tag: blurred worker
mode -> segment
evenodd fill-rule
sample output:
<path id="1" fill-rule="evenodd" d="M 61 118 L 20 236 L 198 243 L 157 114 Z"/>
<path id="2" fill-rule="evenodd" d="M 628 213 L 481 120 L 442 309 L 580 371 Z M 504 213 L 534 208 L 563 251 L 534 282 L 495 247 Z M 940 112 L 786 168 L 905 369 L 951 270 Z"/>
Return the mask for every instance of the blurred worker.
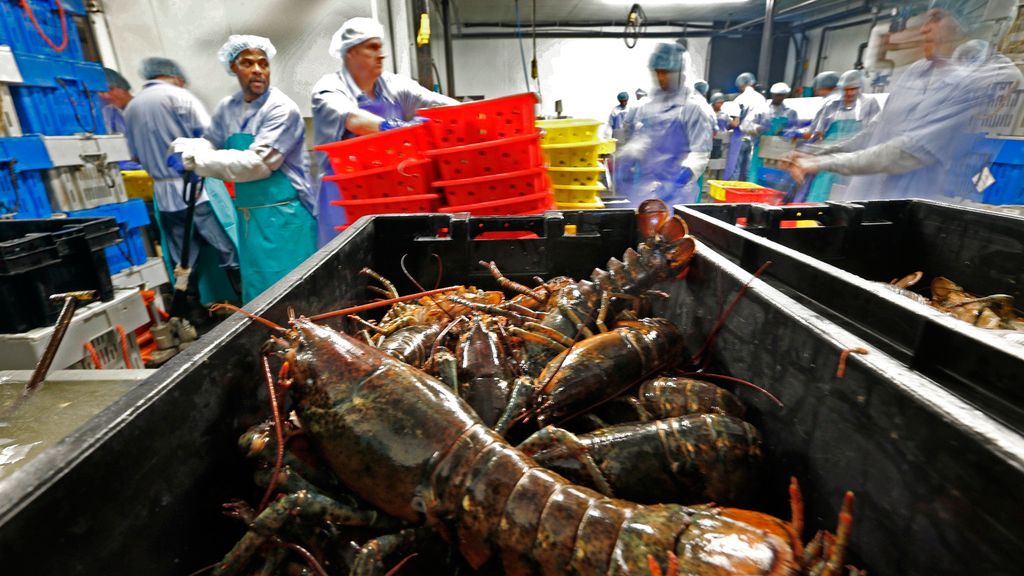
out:
<path id="1" fill-rule="evenodd" d="M 235 75 L 241 90 L 221 100 L 214 112 L 210 127 L 201 139 L 180 139 L 175 142 L 175 150 L 181 152 L 184 166 L 199 175 L 234 182 L 234 207 L 237 212 L 239 253 L 243 302 L 249 302 L 305 260 L 316 248 L 316 222 L 312 213 L 316 199 L 309 181 L 309 167 L 305 149 L 305 125 L 297 104 L 271 83 L 270 63 L 277 51 L 269 39 L 251 35 L 231 35 L 217 54 L 229 74 Z"/>
<path id="2" fill-rule="evenodd" d="M 729 125 L 730 117 L 721 109 L 726 101 L 725 96 L 720 92 L 715 92 L 710 99 L 710 104 L 715 114 L 716 128 L 717 131 L 725 131 Z"/>
<path id="3" fill-rule="evenodd" d="M 119 72 L 105 67 L 104 71 L 108 86 L 108 90 L 97 93 L 104 104 L 101 110 L 107 134 L 124 134 L 126 129 L 123 112 L 133 97 L 130 91 L 131 87 L 129 83 Z"/>
<path id="4" fill-rule="evenodd" d="M 709 85 L 706 81 L 701 79 L 694 82 L 694 88 L 706 101 L 708 98 Z"/>
<path id="5" fill-rule="evenodd" d="M 661 43 L 656 47 L 649 60 L 649 68 L 655 76 L 655 88 L 650 100 L 637 109 L 635 131 L 632 137 L 616 157 L 623 186 L 620 190 L 636 204 L 645 199 L 657 197 L 669 204 L 696 202 L 699 192 L 697 181 L 706 168 L 712 145 L 712 127 L 707 114 L 697 100 L 710 110 L 710 106 L 690 88 L 686 80 L 689 67 L 689 56 L 679 44 Z"/>
<path id="6" fill-rule="evenodd" d="M 618 104 L 614 107 L 609 115 L 608 122 L 608 126 L 611 132 L 611 136 L 617 140 L 624 140 L 624 117 L 627 110 L 628 98 L 628 93 L 624 91 L 617 95 Z"/>
<path id="7" fill-rule="evenodd" d="M 825 98 L 836 92 L 837 86 L 840 79 L 838 72 L 834 71 L 826 71 L 817 75 L 814 79 L 812 84 L 813 96 Z"/>
<path id="8" fill-rule="evenodd" d="M 838 85 L 841 93 L 828 99 L 809 130 L 814 140 L 822 140 L 828 143 L 835 143 L 854 136 L 881 111 L 877 101 L 861 93 L 863 82 L 863 74 L 858 70 L 849 70 L 843 74 Z M 829 199 L 830 191 L 835 184 L 846 186 L 847 178 L 827 172 L 817 174 L 810 187 L 806 200 L 810 202 L 822 202 Z"/>
<path id="9" fill-rule="evenodd" d="M 819 156 L 794 155 L 790 173 L 799 180 L 823 170 L 853 176 L 840 200 L 915 197 L 959 200 L 979 193 L 972 180 L 984 168 L 987 158 L 972 152 L 982 140 L 979 122 L 1022 78 L 1012 62 L 994 51 L 997 40 L 992 28 L 1009 21 L 1016 3 L 998 0 L 947 0 L 932 2 L 921 30 L 924 57 L 908 67 L 893 86 L 885 107 L 868 127 L 854 137 L 822 150 Z"/>
<path id="10" fill-rule="evenodd" d="M 312 92 L 312 113 L 314 129 L 314 145 L 320 145 L 403 126 L 414 120 L 416 109 L 458 104 L 456 100 L 424 88 L 413 80 L 383 71 L 384 51 L 384 30 L 380 23 L 370 18 L 356 17 L 344 22 L 331 39 L 329 55 L 344 61 L 340 70 L 324 75 L 314 86 Z M 339 198 L 338 187 L 322 178 L 334 173 L 325 154 L 319 152 L 321 184 L 318 189 L 317 213 L 320 245 L 324 244 L 337 234 L 335 227 L 344 223 L 339 210 L 328 203 Z"/>
<path id="11" fill-rule="evenodd" d="M 210 117 L 202 103 L 190 92 L 182 87 L 186 84 L 185 75 L 174 61 L 164 58 L 154 57 L 142 60 L 140 74 L 146 81 L 138 95 L 126 106 L 124 116 L 127 127 L 126 136 L 131 151 L 154 180 L 154 207 L 167 244 L 164 248 L 175 267 L 193 268 L 201 247 L 205 242 L 216 250 L 221 265 L 236 289 L 240 288 L 237 253 L 234 245 L 209 203 L 209 198 L 204 190 L 198 196 L 194 214 L 188 263 L 181 263 L 181 253 L 186 223 L 187 200 L 184 193 L 183 168 L 178 157 L 168 158 L 168 149 L 175 139 L 201 136 L 209 126 Z M 189 291 L 193 305 L 198 305 L 197 274 L 189 274 Z"/>
<path id="12" fill-rule="evenodd" d="M 755 89 L 756 77 L 751 72 L 745 72 L 738 75 L 735 83 L 740 93 L 733 101 L 740 107 L 740 114 L 735 123 L 730 124 L 729 129 L 741 128 L 748 117 L 752 116 L 765 105 L 766 99 Z M 736 147 L 736 154 L 732 165 L 726 165 L 726 179 L 747 180 L 753 149 L 753 141 L 750 135 L 744 134 Z M 735 147 L 735 139 L 732 143 Z"/>
<path id="13" fill-rule="evenodd" d="M 785 105 L 784 100 L 789 96 L 791 89 L 786 83 L 780 82 L 772 85 L 770 91 L 771 101 L 765 103 L 751 114 L 747 114 L 742 125 L 743 131 L 752 136 L 769 135 L 776 135 L 795 124 L 798 118 L 795 110 Z"/>

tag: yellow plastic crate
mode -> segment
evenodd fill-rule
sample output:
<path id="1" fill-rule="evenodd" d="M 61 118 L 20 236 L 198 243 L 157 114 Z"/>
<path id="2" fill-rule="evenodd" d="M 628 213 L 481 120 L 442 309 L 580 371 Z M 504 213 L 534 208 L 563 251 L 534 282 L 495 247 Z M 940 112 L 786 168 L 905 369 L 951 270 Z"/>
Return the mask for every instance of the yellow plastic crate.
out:
<path id="1" fill-rule="evenodd" d="M 536 127 L 544 131 L 541 138 L 541 145 L 588 142 L 599 139 L 598 131 L 603 122 L 590 119 L 556 119 L 554 120 L 541 120 L 536 122 Z"/>
<path id="2" fill-rule="evenodd" d="M 601 209 L 605 207 L 604 203 L 599 199 L 595 202 L 582 202 L 578 203 L 566 202 L 556 202 L 557 208 L 561 210 L 584 210 Z"/>
<path id="3" fill-rule="evenodd" d="M 601 175 L 605 169 L 599 166 L 597 167 L 550 167 L 548 171 L 549 178 L 554 186 L 586 186 L 599 184 Z"/>
<path id="4" fill-rule="evenodd" d="M 549 167 L 597 167 L 600 155 L 614 153 L 617 141 L 612 140 L 594 140 L 586 142 L 542 145 L 541 148 Z"/>
<path id="5" fill-rule="evenodd" d="M 562 186 L 558 185 L 553 186 L 555 197 L 557 203 L 586 203 L 590 204 L 595 203 L 601 203 L 600 194 L 606 190 L 605 186 L 600 184 L 583 186 L 577 185 Z"/>
<path id="6" fill-rule="evenodd" d="M 724 201 L 726 197 L 726 192 L 723 188 L 732 188 L 759 189 L 764 187 L 753 183 L 742 181 L 728 181 L 708 180 L 707 183 L 709 187 L 709 195 L 713 198 L 720 201 Z"/>
<path id="7" fill-rule="evenodd" d="M 121 172 L 127 197 L 133 199 L 137 198 L 146 201 L 152 201 L 153 193 L 153 181 L 149 174 L 143 170 L 127 170 Z"/>

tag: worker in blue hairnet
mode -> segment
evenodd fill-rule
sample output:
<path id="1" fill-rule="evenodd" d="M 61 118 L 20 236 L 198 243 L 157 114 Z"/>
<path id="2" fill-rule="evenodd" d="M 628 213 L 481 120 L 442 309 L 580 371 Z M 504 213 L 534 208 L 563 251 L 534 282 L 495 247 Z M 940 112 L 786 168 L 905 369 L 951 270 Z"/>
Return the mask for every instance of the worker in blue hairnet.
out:
<path id="1" fill-rule="evenodd" d="M 730 118 L 728 114 L 721 109 L 726 101 L 725 95 L 720 92 L 716 92 L 711 95 L 709 102 L 715 115 L 716 132 L 725 131 L 728 127 L 730 120 Z"/>
<path id="2" fill-rule="evenodd" d="M 728 125 L 730 130 L 739 130 L 739 135 L 733 139 L 729 160 L 726 165 L 724 179 L 729 180 L 735 180 L 746 181 L 750 175 L 750 166 L 753 150 L 753 138 L 742 131 L 742 127 L 747 120 L 755 115 L 765 105 L 766 99 L 755 89 L 756 77 L 751 72 L 744 72 L 737 76 L 735 83 L 740 92 L 733 101 L 739 108 L 739 116 Z"/>
<path id="3" fill-rule="evenodd" d="M 704 79 L 699 79 L 694 82 L 693 86 L 696 92 L 706 99 L 708 99 L 709 85 Z"/>
<path id="4" fill-rule="evenodd" d="M 981 123 L 1009 99 L 1004 97 L 1022 81 L 1021 74 L 1009 59 L 995 52 L 1000 33 L 1010 22 L 1016 4 L 1010 0 L 933 1 L 926 13 L 921 30 L 923 57 L 908 67 L 893 86 L 885 107 L 866 128 L 850 139 L 819 150 L 817 155 L 794 155 L 790 173 L 799 180 L 823 170 L 853 176 L 844 192 L 833 189 L 832 198 L 842 200 L 918 197 L 951 201 L 980 200 L 982 170 L 990 159 L 975 152 L 983 140 Z"/>
<path id="5" fill-rule="evenodd" d="M 138 95 L 128 104 L 124 112 L 128 145 L 133 155 L 144 167 L 154 181 L 154 205 L 166 242 L 164 248 L 174 267 L 193 269 L 201 247 L 207 244 L 216 250 L 221 268 L 225 270 L 236 291 L 240 288 L 237 251 L 234 244 L 209 202 L 209 195 L 203 189 L 196 201 L 188 262 L 182 262 L 181 254 L 186 223 L 187 201 L 184 192 L 183 167 L 179 154 L 168 156 L 170 144 L 178 138 L 193 138 L 201 136 L 210 125 L 210 117 L 201 101 L 185 88 L 186 77 L 177 63 L 166 58 L 154 57 L 142 60 L 139 73 L 146 81 Z M 197 282 L 199 274 L 188 275 L 190 303 L 199 307 Z"/>
<path id="6" fill-rule="evenodd" d="M 840 80 L 840 76 L 838 72 L 829 70 L 819 74 L 813 79 L 812 86 L 813 96 L 818 97 L 827 98 L 836 92 Z"/>
<path id="7" fill-rule="evenodd" d="M 123 112 L 132 99 L 130 83 L 118 72 L 112 69 L 104 67 L 104 71 L 108 87 L 107 91 L 97 92 L 103 104 L 101 110 L 107 134 L 125 134 L 126 128 Z"/>
<path id="8" fill-rule="evenodd" d="M 607 124 L 613 138 L 617 140 L 624 140 L 624 117 L 626 113 L 629 99 L 627 92 L 623 91 L 617 95 L 618 104 L 610 112 Z"/>
<path id="9" fill-rule="evenodd" d="M 312 113 L 314 129 L 314 145 L 320 145 L 403 126 L 414 120 L 416 109 L 458 104 L 458 100 L 427 90 L 411 79 L 383 71 L 384 51 L 384 30 L 380 23 L 370 18 L 358 17 L 345 21 L 332 37 L 328 51 L 332 57 L 342 60 L 343 66 L 337 71 L 324 75 L 314 86 L 312 92 Z M 322 178 L 334 173 L 325 153 L 319 152 L 321 182 L 319 183 L 317 212 L 320 245 L 337 235 L 336 227 L 345 222 L 340 209 L 330 206 L 330 201 L 340 199 L 337 185 Z"/>
<path id="10" fill-rule="evenodd" d="M 184 166 L 199 175 L 234 182 L 235 195 L 232 209 L 236 212 L 243 302 L 251 301 L 306 259 L 316 248 L 316 222 L 312 213 L 316 199 L 309 181 L 309 165 L 305 150 L 305 125 L 297 104 L 279 89 L 271 85 L 271 62 L 277 51 L 268 38 L 251 35 L 231 35 L 217 54 L 227 73 L 237 78 L 240 90 L 222 100 L 215 109 L 210 127 L 201 139 L 180 139 L 174 142 L 174 151 L 181 152 Z"/>
<path id="11" fill-rule="evenodd" d="M 655 87 L 651 99 L 637 109 L 633 136 L 616 157 L 619 170 L 625 177 L 620 179 L 622 192 L 635 204 L 649 198 L 659 198 L 669 204 L 696 202 L 699 192 L 697 182 L 707 166 L 712 145 L 712 125 L 709 119 L 710 105 L 688 85 L 686 78 L 689 68 L 689 59 L 684 47 L 674 43 L 660 43 L 649 59 L 649 67 L 655 77 Z"/>

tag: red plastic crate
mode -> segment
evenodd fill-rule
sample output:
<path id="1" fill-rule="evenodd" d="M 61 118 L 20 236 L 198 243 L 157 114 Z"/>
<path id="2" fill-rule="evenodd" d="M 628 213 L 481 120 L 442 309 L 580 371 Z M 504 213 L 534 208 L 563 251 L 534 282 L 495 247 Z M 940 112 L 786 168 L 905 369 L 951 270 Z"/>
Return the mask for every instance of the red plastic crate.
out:
<path id="1" fill-rule="evenodd" d="M 531 133 L 498 140 L 430 151 L 424 155 L 434 160 L 442 180 L 457 180 L 518 171 L 543 166 L 543 156 L 539 145 L 540 133 L 533 130 Z"/>
<path id="2" fill-rule="evenodd" d="M 326 153 L 335 175 L 340 175 L 385 167 L 395 166 L 409 159 L 421 159 L 424 152 L 431 148 L 429 129 L 425 124 L 411 126 L 358 137 L 318 146 L 313 149 Z"/>
<path id="3" fill-rule="evenodd" d="M 471 178 L 434 182 L 433 187 L 442 189 L 447 203 L 451 205 L 461 205 L 533 195 L 542 192 L 550 192 L 551 188 L 544 166 L 499 174 Z"/>
<path id="4" fill-rule="evenodd" d="M 495 140 L 532 133 L 536 130 L 534 108 L 537 102 L 536 96 L 530 93 L 516 95 L 456 105 L 418 110 L 417 115 L 430 119 L 427 123 L 436 148 L 447 148 Z"/>
<path id="5" fill-rule="evenodd" d="M 397 165 L 332 176 L 325 176 L 324 180 L 335 182 L 340 191 L 342 199 L 350 200 L 377 199 L 381 198 L 428 194 L 433 178 L 433 162 L 428 159 L 416 160 L 408 159 Z"/>
<path id="6" fill-rule="evenodd" d="M 551 192 L 543 192 L 526 196 L 468 204 L 456 205 L 450 205 L 437 210 L 444 213 L 467 212 L 475 216 L 519 215 L 539 213 L 554 208 L 554 201 Z"/>
<path id="7" fill-rule="evenodd" d="M 439 194 L 419 194 L 415 195 L 381 198 L 331 201 L 331 205 L 343 207 L 346 213 L 347 224 L 351 224 L 360 217 L 367 215 L 401 213 L 424 213 L 437 212 L 441 203 Z M 336 229 L 342 230 L 345 226 L 340 226 Z"/>
<path id="8" fill-rule="evenodd" d="M 783 192 L 768 188 L 740 188 L 724 187 L 725 197 L 723 200 L 714 199 L 716 203 L 760 203 L 774 205 L 782 204 L 786 194 Z"/>

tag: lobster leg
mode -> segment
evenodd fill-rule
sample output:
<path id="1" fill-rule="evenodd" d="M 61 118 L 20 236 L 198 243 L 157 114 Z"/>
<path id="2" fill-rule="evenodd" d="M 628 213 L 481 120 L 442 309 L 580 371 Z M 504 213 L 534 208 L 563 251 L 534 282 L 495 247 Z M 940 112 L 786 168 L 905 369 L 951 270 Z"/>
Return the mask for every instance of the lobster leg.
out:
<path id="1" fill-rule="evenodd" d="M 440 347 L 434 355 L 431 360 L 438 377 L 444 384 L 448 385 L 455 394 L 459 395 L 459 386 L 457 374 L 457 360 L 448 348 Z"/>
<path id="2" fill-rule="evenodd" d="M 382 333 L 383 331 L 382 327 L 372 323 L 358 316 L 353 314 L 348 316 L 349 319 L 358 325 L 363 327 L 363 331 L 369 330 L 376 334 L 377 333 Z"/>
<path id="3" fill-rule="evenodd" d="M 480 261 L 479 263 L 488 269 L 499 285 L 504 289 L 520 294 L 524 295 L 534 300 L 539 304 L 544 304 L 547 299 L 529 288 L 523 285 L 508 279 L 504 276 L 493 261 L 491 262 Z"/>
<path id="4" fill-rule="evenodd" d="M 528 322 L 523 326 L 527 329 L 535 333 L 539 333 L 546 336 L 562 345 L 565 349 L 573 345 L 573 341 L 558 331 L 534 322 Z"/>
<path id="5" fill-rule="evenodd" d="M 398 521 L 374 511 L 359 510 L 343 505 L 324 495 L 302 491 L 289 494 L 273 502 L 253 520 L 248 531 L 216 567 L 213 574 L 218 575 L 237 574 L 243 571 L 257 552 L 268 542 L 289 522 L 308 522 L 312 523 L 327 522 L 345 526 L 386 527 L 397 527 Z"/>
<path id="6" fill-rule="evenodd" d="M 544 335 L 533 332 L 513 326 L 508 327 L 509 333 L 528 341 L 534 342 L 548 347 L 558 352 L 564 351 L 567 347 Z"/>
<path id="7" fill-rule="evenodd" d="M 584 338 L 589 338 L 595 335 L 593 333 L 588 327 L 570 307 L 563 304 L 558 305 L 560 311 L 565 315 L 565 317 L 571 321 L 579 334 L 582 334 Z"/>
<path id="8" fill-rule="evenodd" d="M 403 554 L 409 554 L 420 543 L 433 537 L 434 533 L 431 529 L 424 527 L 408 528 L 395 533 L 382 536 L 369 541 L 360 548 L 349 572 L 349 576 L 372 576 L 385 573 L 384 558 Z"/>
<path id="9" fill-rule="evenodd" d="M 393 283 L 378 273 L 368 267 L 364 267 L 359 274 L 368 276 L 380 282 L 385 288 L 389 298 L 397 298 L 399 295 L 397 290 Z"/>
<path id="10" fill-rule="evenodd" d="M 603 291 L 601 297 L 599 312 L 596 321 L 596 325 L 601 333 L 608 332 L 608 328 L 605 323 L 605 320 L 607 316 L 610 305 L 611 297 L 611 293 L 608 291 Z"/>
<path id="11" fill-rule="evenodd" d="M 610 497 L 614 497 L 612 489 L 604 475 L 581 441 L 573 434 L 563 429 L 552 426 L 548 426 L 533 434 L 519 445 L 518 449 L 529 455 L 533 456 L 549 448 L 559 445 L 567 449 L 570 456 L 582 465 L 584 469 L 598 491 Z"/>
<path id="12" fill-rule="evenodd" d="M 518 377 L 515 382 L 512 390 L 509 396 L 509 400 L 504 412 L 493 428 L 498 434 L 504 436 L 515 422 L 518 417 L 525 412 L 534 393 L 534 382 L 532 378 L 526 377 Z"/>

